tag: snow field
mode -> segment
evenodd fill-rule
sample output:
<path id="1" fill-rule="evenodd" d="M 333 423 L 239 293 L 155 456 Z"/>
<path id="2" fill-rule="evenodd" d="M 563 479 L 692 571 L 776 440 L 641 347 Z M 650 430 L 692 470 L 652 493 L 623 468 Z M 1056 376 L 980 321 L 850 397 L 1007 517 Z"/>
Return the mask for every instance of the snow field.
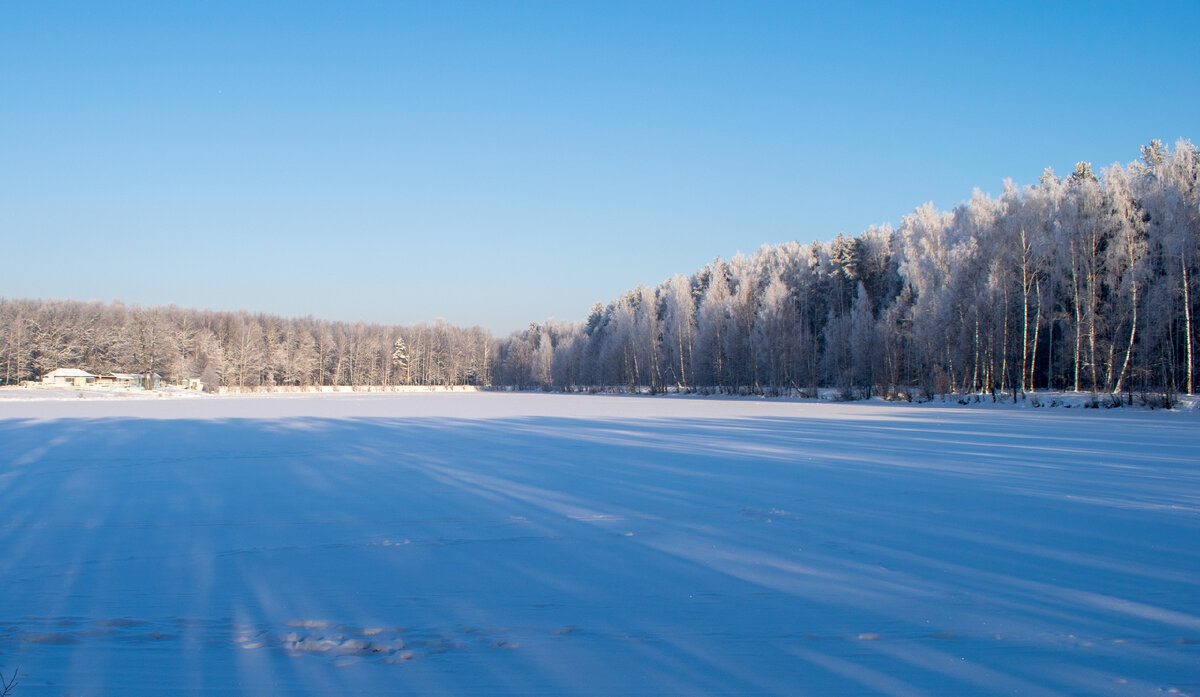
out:
<path id="1" fill-rule="evenodd" d="M 305 694 L 506 694 L 1035 695 L 1200 693 L 1200 420 L 1195 413 L 977 409 L 729 400 L 477 393 L 0 402 L 0 666 L 23 676 L 16 695 Z"/>

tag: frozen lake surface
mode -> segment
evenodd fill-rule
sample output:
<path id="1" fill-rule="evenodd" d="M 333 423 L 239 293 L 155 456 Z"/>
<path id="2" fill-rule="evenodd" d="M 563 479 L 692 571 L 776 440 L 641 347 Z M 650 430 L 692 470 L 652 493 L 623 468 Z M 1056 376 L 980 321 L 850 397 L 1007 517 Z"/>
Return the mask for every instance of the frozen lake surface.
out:
<path id="1" fill-rule="evenodd" d="M 1018 410 L 704 399 L 476 393 L 87 400 L 0 400 L 0 666 L 21 675 L 15 695 L 305 694 L 1091 695 L 1200 694 L 1200 415 L 1140 411 Z"/>

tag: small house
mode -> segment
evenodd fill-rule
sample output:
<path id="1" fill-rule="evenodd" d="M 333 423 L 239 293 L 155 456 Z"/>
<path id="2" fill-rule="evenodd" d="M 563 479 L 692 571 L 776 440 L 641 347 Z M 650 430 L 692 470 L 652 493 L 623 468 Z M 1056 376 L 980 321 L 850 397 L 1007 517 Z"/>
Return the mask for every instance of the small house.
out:
<path id="1" fill-rule="evenodd" d="M 123 373 L 111 373 L 104 375 L 99 379 L 103 382 L 118 387 L 122 387 L 132 389 L 145 389 L 147 386 L 147 377 L 145 374 Z M 161 379 L 161 375 L 155 373 L 149 376 L 150 389 L 157 387 Z"/>
<path id="2" fill-rule="evenodd" d="M 80 369 L 70 368 L 58 368 L 42 376 L 42 384 L 80 387 L 95 383 L 97 379 L 97 376 Z"/>
<path id="3" fill-rule="evenodd" d="M 139 388 L 143 386 L 143 379 L 141 375 L 128 373 L 111 373 L 109 376 L 114 384 L 121 387 L 135 388 Z"/>

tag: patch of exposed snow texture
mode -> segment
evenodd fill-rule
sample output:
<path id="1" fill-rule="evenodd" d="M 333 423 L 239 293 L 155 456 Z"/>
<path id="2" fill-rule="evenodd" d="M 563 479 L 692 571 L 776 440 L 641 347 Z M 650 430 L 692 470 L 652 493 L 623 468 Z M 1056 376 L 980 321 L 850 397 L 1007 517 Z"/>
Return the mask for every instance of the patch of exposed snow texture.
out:
<path id="1" fill-rule="evenodd" d="M 1035 410 L 743 400 L 479 393 L 0 401 L 0 669 L 20 669 L 19 697 L 71 694 L 390 694 L 1132 695 L 1200 692 L 1200 415 L 1126 410 Z"/>

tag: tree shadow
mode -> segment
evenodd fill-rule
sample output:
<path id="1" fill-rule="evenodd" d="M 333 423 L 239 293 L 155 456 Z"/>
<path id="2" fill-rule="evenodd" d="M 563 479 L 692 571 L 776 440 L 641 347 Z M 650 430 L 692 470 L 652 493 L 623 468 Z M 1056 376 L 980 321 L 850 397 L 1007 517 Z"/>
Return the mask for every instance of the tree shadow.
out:
<path id="1" fill-rule="evenodd" d="M 23 668 L 22 694 L 187 692 L 333 694 L 361 692 L 623 694 L 945 694 L 1121 692 L 1195 684 L 1200 620 L 1200 553 L 1197 549 L 1200 446 L 1185 424 L 1141 419 L 1025 419 L 1023 415 L 902 410 L 853 418 L 498 418 L 77 419 L 0 421 L 1 574 L 9 589 L 0 600 L 0 657 Z"/>

